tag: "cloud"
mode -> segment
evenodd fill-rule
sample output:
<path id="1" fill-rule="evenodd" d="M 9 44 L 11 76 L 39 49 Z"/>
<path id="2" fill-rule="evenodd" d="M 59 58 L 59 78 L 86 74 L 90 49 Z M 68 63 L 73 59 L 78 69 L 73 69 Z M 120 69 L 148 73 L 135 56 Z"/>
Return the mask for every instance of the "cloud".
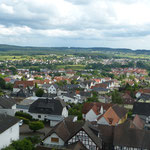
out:
<path id="1" fill-rule="evenodd" d="M 97 45 L 102 46 L 109 44 L 110 47 L 114 45 L 114 43 L 118 43 L 118 47 L 122 46 L 127 41 L 132 41 L 131 38 L 135 41 L 136 37 L 138 39 L 148 40 L 147 38 L 150 34 L 150 26 L 149 28 L 150 20 L 150 0 L 84 0 L 20 0 L 0 0 L 0 40 L 5 43 L 7 42 L 13 44 L 12 41 L 21 44 L 31 45 L 35 45 L 37 40 L 41 45 L 41 46 L 48 45 L 53 43 L 59 46 L 67 44 L 70 46 L 74 46 L 89 45 L 93 46 Z M 126 47 L 133 45 L 133 48 L 136 43 L 132 43 L 127 45 Z M 9 40 L 5 40 L 7 36 Z M 49 40 L 54 41 L 49 43 Z M 9 36 L 14 39 L 12 40 Z"/>
<path id="2" fill-rule="evenodd" d="M 22 36 L 24 34 L 30 34 L 31 33 L 31 29 L 28 27 L 27 26 L 19 27 L 13 26 L 15 27 L 6 27 L 2 25 L 0 25 L 0 36 Z"/>
<path id="3" fill-rule="evenodd" d="M 0 5 L 0 9 L 2 13 L 11 14 L 15 13 L 14 12 L 13 8 L 14 7 L 10 6 L 7 5 L 3 3 Z"/>

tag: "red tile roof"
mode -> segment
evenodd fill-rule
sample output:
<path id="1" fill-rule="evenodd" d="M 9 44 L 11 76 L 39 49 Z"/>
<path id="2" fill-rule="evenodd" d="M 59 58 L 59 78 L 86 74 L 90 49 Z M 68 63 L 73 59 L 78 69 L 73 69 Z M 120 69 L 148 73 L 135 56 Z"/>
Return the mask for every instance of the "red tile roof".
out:
<path id="1" fill-rule="evenodd" d="M 25 88 L 29 86 L 32 87 L 30 86 L 34 86 L 34 82 L 32 81 L 15 81 L 14 86 L 14 88 L 19 88 L 19 86 L 23 86 L 23 88 Z"/>
<path id="2" fill-rule="evenodd" d="M 142 129 L 144 128 L 144 122 L 140 119 L 138 115 L 136 115 L 133 120 L 133 123 L 137 128 Z"/>
<path id="3" fill-rule="evenodd" d="M 101 106 L 103 106 L 103 108 L 104 110 L 108 110 L 110 106 L 111 107 L 113 104 L 108 104 L 108 103 L 101 103 L 101 102 L 84 103 L 82 110 L 82 113 L 85 114 L 90 111 L 89 110 L 94 109 L 95 113 L 97 111 L 100 110 Z M 95 106 L 94 105 L 95 105 Z M 94 106 L 94 107 L 93 106 Z"/>

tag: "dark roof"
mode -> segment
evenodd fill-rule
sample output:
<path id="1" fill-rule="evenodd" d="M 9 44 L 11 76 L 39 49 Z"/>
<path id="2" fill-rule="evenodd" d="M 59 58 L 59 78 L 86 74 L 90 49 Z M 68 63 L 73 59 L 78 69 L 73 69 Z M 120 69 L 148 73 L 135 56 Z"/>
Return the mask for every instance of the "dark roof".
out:
<path id="1" fill-rule="evenodd" d="M 113 133 L 114 127 L 113 126 L 103 125 L 98 125 L 98 128 L 100 131 L 102 139 L 103 142 L 109 144 L 113 144 Z"/>
<path id="2" fill-rule="evenodd" d="M 112 108 L 119 117 L 120 118 L 124 117 L 126 115 L 127 111 L 124 107 L 121 107 L 116 104 L 112 106 Z"/>
<path id="3" fill-rule="evenodd" d="M 15 117 L 10 116 L 5 114 L 0 114 L 0 133 L 4 132 L 6 130 L 17 123 L 18 121 L 19 123 L 19 119 Z"/>
<path id="4" fill-rule="evenodd" d="M 39 99 L 32 103 L 29 108 L 29 112 L 32 113 L 37 113 L 46 114 L 57 115 L 61 115 L 62 113 L 63 108 L 66 107 L 66 103 L 59 99 L 50 99 L 44 98 L 46 99 Z"/>
<path id="5" fill-rule="evenodd" d="M 136 102 L 135 104 L 134 102 L 133 109 L 133 114 L 143 115 L 148 116 L 150 116 L 150 103 L 142 103 Z"/>
<path id="6" fill-rule="evenodd" d="M 17 107 L 15 108 L 20 109 L 27 109 L 28 110 L 30 106 L 28 105 L 21 105 L 19 104 L 15 106 Z"/>
<path id="7" fill-rule="evenodd" d="M 114 146 L 121 146 L 130 147 L 137 148 L 146 149 L 150 149 L 150 144 L 149 140 L 150 136 L 150 131 L 146 130 L 137 129 L 133 128 L 127 128 L 123 126 L 125 125 L 121 125 L 117 127 L 115 127 L 114 136 Z"/>
<path id="8" fill-rule="evenodd" d="M 79 95 L 87 97 L 91 97 L 93 95 L 91 94 L 93 93 L 89 92 L 80 91 Z"/>
<path id="9" fill-rule="evenodd" d="M 4 97 L 0 97 L 0 105 L 2 108 L 9 109 L 14 105 L 15 105 L 15 103 L 13 99 L 11 98 Z"/>
<path id="10" fill-rule="evenodd" d="M 44 88 L 48 88 L 52 86 L 53 85 L 57 90 L 58 86 L 57 84 L 43 84 L 42 87 Z"/>
<path id="11" fill-rule="evenodd" d="M 87 150 L 87 148 L 82 144 L 83 143 L 79 141 L 77 142 L 76 142 L 67 146 L 67 148 L 66 146 L 67 150 Z"/>
<path id="12" fill-rule="evenodd" d="M 138 115 L 135 115 L 134 120 L 133 118 L 133 123 L 136 127 L 140 129 L 144 129 L 144 124 L 145 126 L 143 119 L 142 121 Z"/>
<path id="13" fill-rule="evenodd" d="M 63 88 L 63 89 L 67 90 L 65 89 L 75 89 L 80 87 L 80 85 L 76 84 L 66 84 L 68 85 L 64 85 Z"/>
<path id="14" fill-rule="evenodd" d="M 144 101 L 149 100 L 150 100 L 150 93 L 141 93 L 141 95 L 139 99 L 146 100 Z"/>
<path id="15" fill-rule="evenodd" d="M 44 145 L 39 145 L 34 149 L 37 150 L 54 150 L 54 148 L 46 147 L 42 146 Z M 57 147 L 57 150 L 64 150 L 64 148 L 60 148 L 58 149 Z"/>
<path id="16" fill-rule="evenodd" d="M 101 139 L 102 138 L 97 138 L 99 137 L 95 134 L 99 132 L 97 129 L 88 122 L 82 122 L 84 121 L 78 122 L 74 122 L 66 120 L 63 120 L 63 121 L 59 123 L 46 135 L 44 139 L 45 139 L 51 135 L 51 134 L 55 133 L 65 142 L 66 142 L 70 139 L 81 130 L 84 130 L 89 136 L 97 146 L 101 147 L 102 146 Z"/>
<path id="17" fill-rule="evenodd" d="M 105 88 L 99 87 L 93 87 L 92 90 L 97 92 L 104 91 L 108 91 L 110 90 Z"/>

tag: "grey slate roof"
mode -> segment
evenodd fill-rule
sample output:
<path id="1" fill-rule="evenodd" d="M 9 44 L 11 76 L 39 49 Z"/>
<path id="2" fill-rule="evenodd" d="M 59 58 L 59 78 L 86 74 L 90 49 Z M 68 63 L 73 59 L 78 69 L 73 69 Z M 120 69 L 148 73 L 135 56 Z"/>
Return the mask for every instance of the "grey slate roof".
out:
<path id="1" fill-rule="evenodd" d="M 0 106 L 5 109 L 10 109 L 14 104 L 15 106 L 15 103 L 13 99 L 5 97 L 0 97 Z"/>
<path id="2" fill-rule="evenodd" d="M 58 86 L 57 84 L 43 84 L 42 87 L 44 88 L 48 88 L 52 86 L 53 85 L 57 90 Z"/>
<path id="3" fill-rule="evenodd" d="M 127 111 L 124 107 L 120 107 L 116 104 L 112 106 L 112 108 L 115 112 L 120 118 L 124 117 L 126 115 Z"/>
<path id="4" fill-rule="evenodd" d="M 145 101 L 148 100 L 150 100 L 150 93 L 142 93 L 139 99 L 141 99 Z"/>
<path id="5" fill-rule="evenodd" d="M 143 115 L 148 116 L 150 116 L 150 103 L 144 103 L 136 102 L 135 104 L 134 102 L 133 109 L 133 114 Z"/>
<path id="6" fill-rule="evenodd" d="M 80 88 L 80 85 L 76 84 L 68 84 L 64 86 L 63 87 L 64 90 L 69 90 L 73 89 Z"/>
<path id="7" fill-rule="evenodd" d="M 9 128 L 14 125 L 18 122 L 19 122 L 19 119 L 15 117 L 10 116 L 5 114 L 0 114 L 0 133 L 2 133 Z"/>
<path id="8" fill-rule="evenodd" d="M 24 109 L 28 110 L 30 106 L 28 105 L 16 105 L 16 108 L 19 109 Z"/>
<path id="9" fill-rule="evenodd" d="M 37 113 L 46 114 L 57 115 L 61 115 L 62 113 L 63 108 L 66 107 L 66 103 L 59 99 L 50 99 L 44 98 L 46 99 L 39 99 L 32 103 L 29 108 L 29 112 L 32 113 Z"/>

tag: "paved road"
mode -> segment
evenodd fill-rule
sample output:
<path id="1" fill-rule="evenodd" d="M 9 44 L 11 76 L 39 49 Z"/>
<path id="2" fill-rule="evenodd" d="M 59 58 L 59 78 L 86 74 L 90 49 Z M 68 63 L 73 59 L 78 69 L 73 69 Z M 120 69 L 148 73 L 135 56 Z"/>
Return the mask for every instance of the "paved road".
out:
<path id="1" fill-rule="evenodd" d="M 50 128 L 47 124 L 43 129 L 37 130 L 39 131 L 33 132 L 33 131 L 29 129 L 28 125 L 24 124 L 21 126 L 20 127 L 20 139 L 22 139 L 26 137 L 33 136 L 38 136 L 36 135 L 40 136 L 41 140 L 52 128 Z"/>

